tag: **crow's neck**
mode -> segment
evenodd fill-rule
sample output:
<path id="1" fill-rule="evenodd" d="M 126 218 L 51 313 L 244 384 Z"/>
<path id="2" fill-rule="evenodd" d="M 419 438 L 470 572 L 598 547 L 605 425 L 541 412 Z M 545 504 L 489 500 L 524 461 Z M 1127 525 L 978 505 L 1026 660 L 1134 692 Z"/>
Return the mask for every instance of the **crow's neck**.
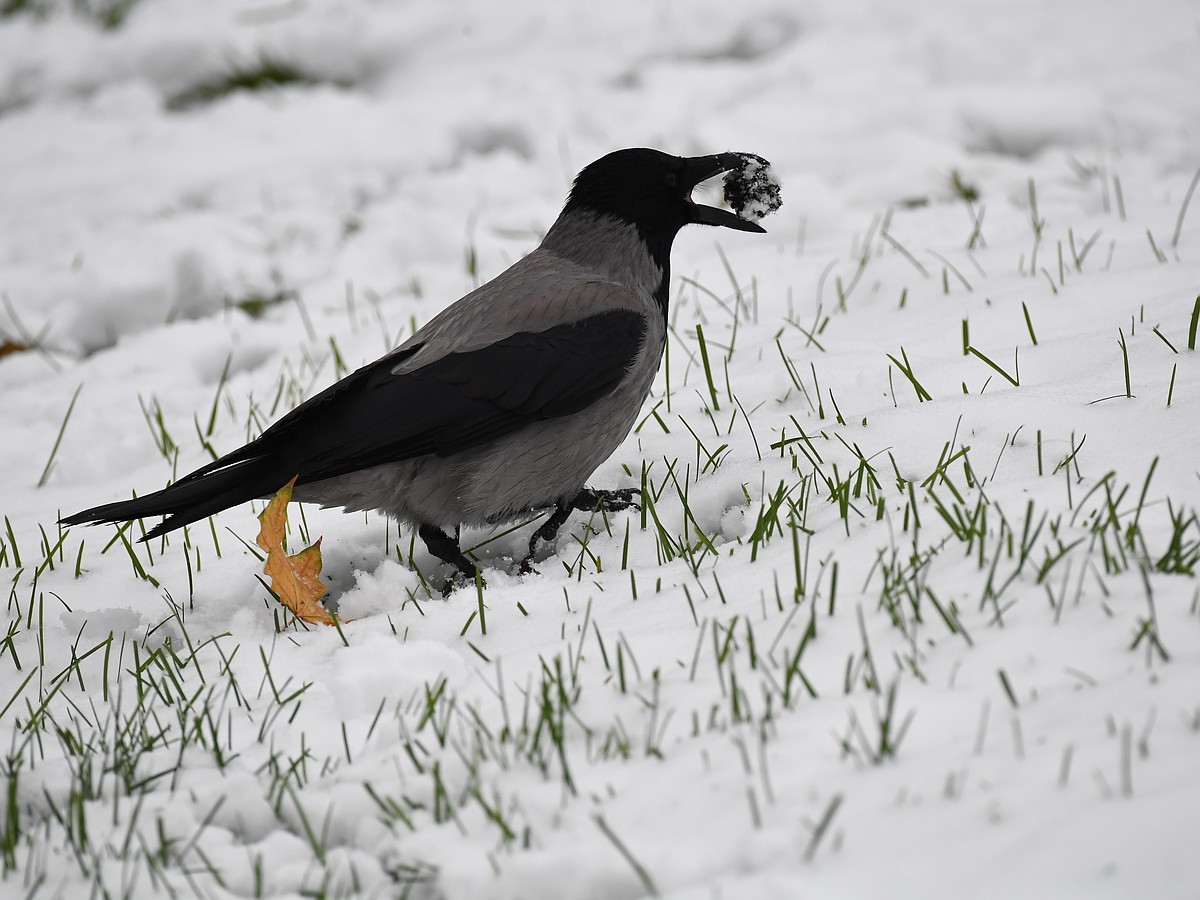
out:
<path id="1" fill-rule="evenodd" d="M 607 279 L 623 285 L 639 293 L 653 296 L 665 319 L 668 308 L 670 268 L 670 252 L 674 234 L 663 237 L 645 235 L 634 225 L 606 215 L 577 210 L 572 210 L 559 216 L 544 238 L 541 248 L 595 272 Z"/>

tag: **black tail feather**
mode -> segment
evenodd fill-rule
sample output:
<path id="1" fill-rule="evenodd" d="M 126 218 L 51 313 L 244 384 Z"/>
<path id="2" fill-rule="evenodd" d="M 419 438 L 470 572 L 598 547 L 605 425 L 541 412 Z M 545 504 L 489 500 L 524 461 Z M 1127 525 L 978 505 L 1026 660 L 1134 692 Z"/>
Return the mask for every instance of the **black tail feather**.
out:
<path id="1" fill-rule="evenodd" d="M 242 461 L 223 468 L 194 473 L 164 489 L 144 496 L 94 507 L 62 518 L 60 522 L 67 525 L 120 522 L 163 514 L 169 517 L 150 530 L 142 540 L 149 540 L 249 500 L 271 495 L 284 485 L 291 476 L 279 476 L 272 473 L 276 466 L 269 460 L 259 458 Z"/>

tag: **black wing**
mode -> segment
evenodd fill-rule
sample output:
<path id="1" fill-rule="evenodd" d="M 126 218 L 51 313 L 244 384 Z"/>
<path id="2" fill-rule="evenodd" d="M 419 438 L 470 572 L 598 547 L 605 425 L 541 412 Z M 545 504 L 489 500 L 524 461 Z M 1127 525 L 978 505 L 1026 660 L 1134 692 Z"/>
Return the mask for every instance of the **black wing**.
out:
<path id="1" fill-rule="evenodd" d="M 66 523 L 117 521 L 153 515 L 172 515 L 147 535 L 153 537 L 247 500 L 270 495 L 296 476 L 298 483 L 314 482 L 381 464 L 431 454 L 446 457 L 511 433 L 528 423 L 570 415 L 583 410 L 617 387 L 636 357 L 646 336 L 646 318 L 637 312 L 616 309 L 537 332 L 518 332 L 484 348 L 447 355 L 410 372 L 392 374 L 396 368 L 421 349 L 419 345 L 369 364 L 297 407 L 254 441 L 152 494 L 87 510 L 62 519 Z"/>
<path id="2" fill-rule="evenodd" d="M 298 483 L 324 479 L 385 463 L 430 454 L 446 457 L 511 433 L 529 422 L 565 416 L 581 411 L 615 388 L 632 364 L 644 340 L 647 320 L 639 313 L 623 310 L 606 312 L 537 332 L 519 332 L 481 349 L 447 355 L 408 373 L 392 374 L 404 359 L 394 356 L 369 365 L 301 405 L 253 442 L 259 446 L 253 455 L 276 454 L 287 478 L 298 474 Z"/>

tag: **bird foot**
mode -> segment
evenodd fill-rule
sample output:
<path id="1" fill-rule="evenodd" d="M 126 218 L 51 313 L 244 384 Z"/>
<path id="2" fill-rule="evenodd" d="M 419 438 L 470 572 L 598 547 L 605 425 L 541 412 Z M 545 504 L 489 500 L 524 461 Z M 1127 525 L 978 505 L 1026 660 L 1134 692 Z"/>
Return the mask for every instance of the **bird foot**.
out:
<path id="1" fill-rule="evenodd" d="M 641 496 L 641 488 L 607 489 L 599 489 L 585 488 L 570 501 L 571 508 L 582 511 L 589 511 L 602 510 L 612 512 L 619 511 L 629 508 L 641 509 L 640 503 L 633 498 Z"/>
<path id="2" fill-rule="evenodd" d="M 633 497 L 641 495 L 640 488 L 610 489 L 597 489 L 585 488 L 569 501 L 561 502 L 530 538 L 528 552 L 518 565 L 519 574 L 527 575 L 534 571 L 532 565 L 533 559 L 537 552 L 539 542 L 548 544 L 553 542 L 559 530 L 573 510 L 592 512 L 599 511 L 614 512 L 630 508 L 641 509 L 640 504 Z"/>
<path id="3" fill-rule="evenodd" d="M 443 597 L 447 595 L 458 587 L 461 579 L 461 584 L 473 584 L 479 574 L 479 568 L 462 552 L 457 533 L 452 537 L 435 526 L 426 524 L 419 527 L 418 533 L 431 553 L 439 559 L 454 566 L 459 571 L 448 579 L 443 589 Z"/>
<path id="4" fill-rule="evenodd" d="M 441 594 L 444 600 L 460 589 L 473 588 L 477 585 L 478 569 L 476 572 L 469 575 L 464 572 L 456 572 L 448 576 L 441 589 Z M 478 587 L 486 589 L 487 585 L 486 580 L 478 576 Z"/>

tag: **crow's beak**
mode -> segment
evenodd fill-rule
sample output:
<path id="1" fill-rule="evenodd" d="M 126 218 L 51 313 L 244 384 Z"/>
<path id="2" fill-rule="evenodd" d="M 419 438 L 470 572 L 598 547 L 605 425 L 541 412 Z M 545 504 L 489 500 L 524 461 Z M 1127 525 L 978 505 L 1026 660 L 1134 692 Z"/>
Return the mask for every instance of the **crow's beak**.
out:
<path id="1" fill-rule="evenodd" d="M 702 182 L 728 171 L 739 169 L 744 165 L 744 160 L 740 155 L 732 153 L 715 154 L 717 155 L 688 158 L 683 171 L 683 183 L 688 192 L 686 198 L 691 207 L 691 221 L 695 223 L 724 227 L 752 233 L 765 233 L 765 229 L 756 223 L 742 218 L 729 210 L 695 204 L 691 199 L 691 189 Z"/>

